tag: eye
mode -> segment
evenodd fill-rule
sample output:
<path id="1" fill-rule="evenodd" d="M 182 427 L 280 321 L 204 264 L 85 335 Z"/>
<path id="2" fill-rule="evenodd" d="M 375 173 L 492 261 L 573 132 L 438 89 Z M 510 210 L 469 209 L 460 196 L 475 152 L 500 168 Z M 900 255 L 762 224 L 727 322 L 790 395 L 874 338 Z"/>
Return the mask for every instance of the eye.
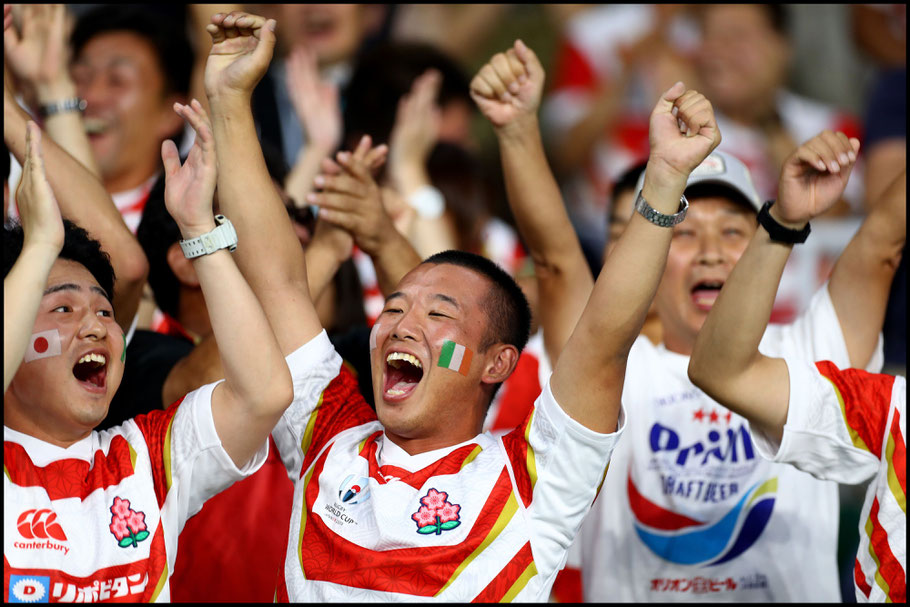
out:
<path id="1" fill-rule="evenodd" d="M 69 306 L 65 305 L 60 305 L 51 310 L 51 312 L 71 312 L 71 308 Z"/>
<path id="2" fill-rule="evenodd" d="M 384 310 L 383 310 L 382 314 L 399 314 L 403 311 L 402 310 L 398 308 L 388 308 Z"/>
<path id="3" fill-rule="evenodd" d="M 738 228 L 727 228 L 722 232 L 726 236 L 743 236 L 744 232 Z"/>
<path id="4" fill-rule="evenodd" d="M 101 309 L 96 312 L 96 315 L 109 318 L 113 316 L 113 314 L 112 310 L 105 309 Z"/>
<path id="5" fill-rule="evenodd" d="M 433 317 L 452 318 L 447 315 L 439 312 L 433 311 L 429 312 L 429 316 Z"/>
<path id="6" fill-rule="evenodd" d="M 673 238 L 684 237 L 695 237 L 695 231 L 691 229 L 679 229 L 674 231 L 672 236 Z"/>

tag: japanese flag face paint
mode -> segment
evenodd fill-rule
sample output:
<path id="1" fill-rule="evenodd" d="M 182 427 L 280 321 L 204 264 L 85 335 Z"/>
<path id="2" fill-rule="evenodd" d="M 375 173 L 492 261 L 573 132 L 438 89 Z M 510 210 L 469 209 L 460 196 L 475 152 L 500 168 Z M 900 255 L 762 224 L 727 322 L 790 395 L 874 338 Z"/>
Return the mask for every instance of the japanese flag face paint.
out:
<path id="1" fill-rule="evenodd" d="M 30 342 L 24 356 L 24 362 L 30 362 L 38 359 L 62 355 L 60 335 L 56 329 L 52 329 L 46 331 L 35 333 L 31 336 Z"/>
<path id="2" fill-rule="evenodd" d="M 438 363 L 438 367 L 443 367 L 467 376 L 470 368 L 470 364 L 473 357 L 473 352 L 465 346 L 449 340 L 444 340 Z"/>
<path id="3" fill-rule="evenodd" d="M 380 321 L 377 320 L 374 324 L 371 330 L 369 338 L 369 347 L 370 351 L 371 351 L 377 348 L 377 340 L 376 336 L 380 329 Z"/>

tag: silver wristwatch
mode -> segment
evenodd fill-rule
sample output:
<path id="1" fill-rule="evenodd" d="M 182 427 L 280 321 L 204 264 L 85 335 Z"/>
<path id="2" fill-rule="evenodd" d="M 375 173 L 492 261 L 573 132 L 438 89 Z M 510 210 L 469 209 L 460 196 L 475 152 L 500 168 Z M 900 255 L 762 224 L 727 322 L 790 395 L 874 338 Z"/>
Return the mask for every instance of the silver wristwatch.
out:
<path id="1" fill-rule="evenodd" d="M 689 204 L 685 196 L 681 195 L 679 209 L 675 214 L 671 215 L 663 214 L 652 207 L 644 198 L 641 191 L 639 191 L 635 203 L 635 210 L 651 223 L 663 227 L 672 227 L 683 221 L 686 215 Z"/>
<path id="2" fill-rule="evenodd" d="M 40 105 L 39 110 L 42 116 L 46 118 L 60 113 L 74 111 L 84 111 L 87 106 L 87 102 L 81 98 L 75 97 Z"/>
<path id="3" fill-rule="evenodd" d="M 204 255 L 210 254 L 220 249 L 227 248 L 232 252 L 236 249 L 238 240 L 236 232 L 231 222 L 223 215 L 215 215 L 216 227 L 209 232 L 188 240 L 180 240 L 180 246 L 186 258 L 191 259 Z"/>

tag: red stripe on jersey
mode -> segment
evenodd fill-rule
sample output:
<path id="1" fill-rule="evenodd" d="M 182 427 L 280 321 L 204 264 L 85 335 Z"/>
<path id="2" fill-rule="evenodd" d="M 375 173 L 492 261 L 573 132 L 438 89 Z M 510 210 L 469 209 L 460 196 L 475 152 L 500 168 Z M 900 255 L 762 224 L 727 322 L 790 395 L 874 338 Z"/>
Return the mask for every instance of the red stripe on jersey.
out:
<path id="1" fill-rule="evenodd" d="M 892 602 L 906 602 L 906 575 L 901 564 L 894 555 L 888 542 L 888 533 L 878 520 L 879 506 L 879 501 L 876 496 L 871 506 L 869 517 L 872 524 L 872 531 L 870 535 L 870 549 L 878 562 L 878 573 L 887 585 L 887 594 Z"/>
<path id="2" fill-rule="evenodd" d="M 360 393 L 357 380 L 345 365 L 342 365 L 339 373 L 328 385 L 322 393 L 321 403 L 312 415 L 316 416 L 311 441 L 304 457 L 301 471 L 306 471 L 320 450 L 338 434 L 345 430 L 377 419 L 375 413 Z"/>
<path id="3" fill-rule="evenodd" d="M 533 561 L 533 557 L 530 542 L 527 542 L 511 560 L 471 602 L 475 603 L 482 602 L 487 603 L 500 602 Z"/>
<path id="4" fill-rule="evenodd" d="M 369 437 L 360 452 L 361 456 L 367 459 L 369 467 L 369 476 L 375 479 L 381 484 L 385 483 L 387 477 L 393 477 L 419 490 L 430 477 L 457 473 L 462 467 L 465 461 L 477 447 L 476 442 L 466 445 L 451 452 L 425 468 L 413 473 L 403 468 L 392 465 L 379 466 L 377 457 L 378 445 L 378 438 L 383 434 L 379 431 Z"/>
<path id="5" fill-rule="evenodd" d="M 159 524 L 151 544 L 149 557 L 135 562 L 100 569 L 85 577 L 73 576 L 61 570 L 12 567 L 4 556 L 4 598 L 10 599 L 9 581 L 11 575 L 29 576 L 45 576 L 50 578 L 50 586 L 44 602 L 151 602 L 160 594 L 162 577 L 166 572 L 167 561 L 165 548 L 163 526 Z M 115 538 L 110 534 L 109 541 L 116 542 Z"/>
<path id="6" fill-rule="evenodd" d="M 906 459 L 905 444 L 900 429 L 900 412 L 895 408 L 891 429 L 891 438 L 894 444 L 894 450 L 890 464 L 898 481 L 903 496 L 906 496 Z M 900 499 L 896 495 L 895 499 Z"/>
<path id="7" fill-rule="evenodd" d="M 525 507 L 530 505 L 533 495 L 533 484 L 528 466 L 528 454 L 531 449 L 526 439 L 525 434 L 534 412 L 533 407 L 521 425 L 502 437 L 502 441 L 510 461 L 519 495 Z"/>
<path id="8" fill-rule="evenodd" d="M 133 420 L 137 425 L 145 438 L 150 458 L 154 487 L 159 508 L 163 507 L 169 488 L 168 476 L 171 463 L 171 453 L 166 452 L 166 438 L 178 408 L 185 398 L 185 396 L 164 410 L 156 410 L 137 416 Z"/>
<path id="9" fill-rule="evenodd" d="M 555 581 L 551 590 L 551 600 L 560 603 L 579 603 L 583 602 L 583 591 L 581 570 L 568 565 L 558 572 Z"/>
<path id="10" fill-rule="evenodd" d="M 566 40 L 562 40 L 559 44 L 556 55 L 557 59 L 555 63 L 558 67 L 552 72 L 556 75 L 553 90 L 568 88 L 578 88 L 591 91 L 595 90 L 597 83 L 597 78 L 592 67 L 585 56 L 576 47 Z"/>
<path id="11" fill-rule="evenodd" d="M 830 361 L 818 361 L 816 366 L 821 374 L 835 385 L 843 401 L 847 425 L 855 432 L 873 454 L 881 459 L 883 438 L 885 434 L 885 427 L 890 406 L 894 376 L 869 373 L 863 370 L 855 369 L 840 370 Z"/>
<path id="12" fill-rule="evenodd" d="M 91 463 L 78 459 L 65 459 L 52 462 L 43 467 L 35 466 L 25 449 L 21 445 L 11 442 L 4 442 L 4 463 L 10 482 L 21 487 L 44 487 L 50 500 L 76 497 L 82 500 L 96 490 L 118 485 L 124 479 L 134 475 L 129 442 L 123 437 L 118 435 L 112 438 L 107 455 L 100 449 L 96 451 Z"/>
<path id="13" fill-rule="evenodd" d="M 304 492 L 306 500 L 306 522 L 300 547 L 304 576 L 310 580 L 319 580 L 356 588 L 431 597 L 443 588 L 458 568 L 478 547 L 487 537 L 506 505 L 512 492 L 508 472 L 504 468 L 476 519 L 465 540 L 458 544 L 450 546 L 431 545 L 423 548 L 405 548 L 380 551 L 364 548 L 339 536 L 327 526 L 319 515 L 313 513 L 313 505 L 319 492 L 318 483 L 328 452 L 317 460 L 312 477 Z M 464 510 L 461 510 L 462 521 L 466 523 Z M 402 512 L 400 516 L 409 517 L 410 512 Z M 419 536 L 415 525 L 415 537 Z"/>
<path id="14" fill-rule="evenodd" d="M 859 559 L 857 558 L 854 565 L 854 579 L 857 586 L 864 595 L 868 598 L 871 592 L 871 587 L 867 581 L 866 576 L 862 569 Z"/>
<path id="15" fill-rule="evenodd" d="M 650 501 L 640 494 L 632 481 L 630 473 L 627 482 L 627 491 L 631 509 L 638 521 L 652 528 L 671 531 L 676 531 L 685 527 L 702 524 L 700 522 L 662 507 Z"/>

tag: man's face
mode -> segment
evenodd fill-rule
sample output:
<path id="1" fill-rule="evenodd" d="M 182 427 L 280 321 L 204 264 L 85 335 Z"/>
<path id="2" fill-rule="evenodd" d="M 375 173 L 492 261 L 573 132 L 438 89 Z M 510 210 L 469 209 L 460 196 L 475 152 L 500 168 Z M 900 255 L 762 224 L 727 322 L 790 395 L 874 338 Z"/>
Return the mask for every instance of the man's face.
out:
<path id="1" fill-rule="evenodd" d="M 123 332 L 114 319 L 112 307 L 95 279 L 85 267 L 71 260 L 57 259 L 51 270 L 32 333 L 56 330 L 60 341 L 60 354 L 21 363 L 4 397 L 4 415 L 6 425 L 51 443 L 66 446 L 84 437 L 106 416 L 111 401 L 122 379 L 124 365 L 121 359 L 125 346 Z"/>
<path id="2" fill-rule="evenodd" d="M 439 447 L 469 439 L 477 433 L 485 412 L 484 392 L 482 386 L 486 360 L 496 348 L 491 346 L 486 353 L 479 351 L 488 323 L 484 304 L 491 285 L 487 278 L 469 269 L 450 264 L 421 264 L 403 278 L 396 292 L 389 297 L 371 336 L 371 361 L 377 415 L 388 433 L 406 439 L 428 439 L 441 441 Z M 471 360 L 460 372 L 439 366 L 447 340 L 470 350 Z"/>
<path id="3" fill-rule="evenodd" d="M 756 229 L 755 212 L 724 197 L 706 197 L 692 200 L 685 220 L 673 228 L 673 234 L 665 271 L 655 297 L 656 310 L 663 326 L 664 342 L 671 351 L 690 355 L 694 341 L 731 270 L 744 251 Z"/>
<path id="4" fill-rule="evenodd" d="M 137 187 L 156 172 L 160 163 L 161 141 L 179 129 L 182 121 L 171 108 L 182 96 L 164 94 L 165 79 L 152 44 L 139 35 L 124 31 L 97 34 L 84 46 L 72 65 L 72 73 L 78 95 L 86 100 L 85 124 L 94 155 L 108 190 L 116 192 Z"/>
<path id="5" fill-rule="evenodd" d="M 612 202 L 608 224 L 608 237 L 603 256 L 604 261 L 615 246 L 630 220 L 634 211 L 634 205 L 636 197 L 636 190 L 634 188 L 624 190 L 617 195 Z"/>
<path id="6" fill-rule="evenodd" d="M 730 5 L 705 5 L 702 16 L 702 43 L 696 58 L 696 66 L 705 88 L 705 93 L 721 111 L 732 112 L 758 100 L 766 100 L 785 83 L 789 54 L 787 41 L 775 31 L 764 9 L 760 6 L 744 4 Z"/>
<path id="7" fill-rule="evenodd" d="M 319 66 L 324 66 L 351 60 L 359 48 L 367 32 L 371 15 L 367 13 L 372 10 L 364 5 L 352 4 L 279 4 L 278 30 L 279 42 L 285 52 L 296 44 L 301 44 L 315 52 Z"/>

